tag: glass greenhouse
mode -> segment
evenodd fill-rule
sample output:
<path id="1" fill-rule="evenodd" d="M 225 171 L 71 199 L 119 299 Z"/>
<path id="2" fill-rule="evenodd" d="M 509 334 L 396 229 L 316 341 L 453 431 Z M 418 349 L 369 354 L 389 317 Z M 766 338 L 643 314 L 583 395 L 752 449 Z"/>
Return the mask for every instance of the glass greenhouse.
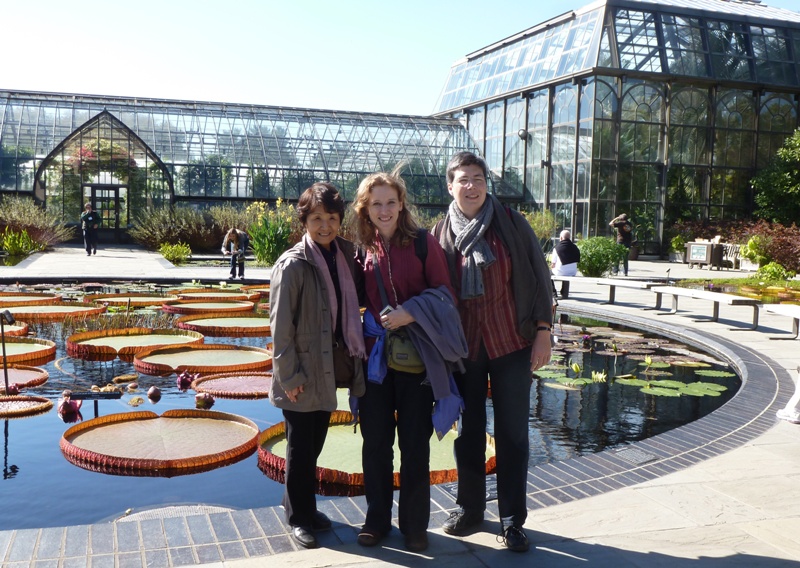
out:
<path id="1" fill-rule="evenodd" d="M 603 0 L 569 12 L 472 53 L 454 64 L 438 102 L 436 116 L 461 118 L 497 178 L 496 189 L 502 196 L 551 210 L 559 224 L 585 236 L 609 234 L 608 222 L 619 213 L 627 212 L 638 226 L 637 237 L 648 253 L 660 253 L 665 228 L 678 219 L 731 218 L 749 217 L 755 205 L 750 181 L 800 123 L 800 13 L 769 7 L 755 0 Z"/>
<path id="2" fill-rule="evenodd" d="M 413 200 L 420 206 L 442 206 L 449 202 L 443 170 L 451 154 L 466 149 L 476 150 L 458 119 L 419 117 L 241 105 L 10 91 L 0 91 L 0 193 L 29 194 L 49 210 L 58 210 L 67 224 L 77 222 L 85 202 L 91 201 L 103 217 L 103 226 L 122 236 L 136 214 L 164 204 L 199 207 L 222 202 L 293 200 L 315 180 L 333 181 L 351 200 L 361 179 L 374 171 L 391 170 L 400 163 Z"/>

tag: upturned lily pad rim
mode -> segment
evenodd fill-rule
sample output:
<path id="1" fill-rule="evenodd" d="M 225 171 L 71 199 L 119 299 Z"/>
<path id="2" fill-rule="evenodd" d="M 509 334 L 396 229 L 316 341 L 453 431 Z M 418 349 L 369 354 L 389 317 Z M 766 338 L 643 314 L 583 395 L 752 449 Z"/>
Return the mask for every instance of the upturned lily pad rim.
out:
<path id="1" fill-rule="evenodd" d="M 282 421 L 266 429 L 259 434 L 258 441 L 258 467 L 269 477 L 278 481 L 285 475 L 286 459 L 273 453 L 265 447 L 271 441 L 285 435 L 285 422 Z M 317 467 L 316 477 L 319 482 L 326 484 L 357 487 L 364 486 L 364 474 L 360 472 L 351 473 L 332 468 L 325 468 Z M 430 470 L 430 485 L 452 482 L 457 480 L 457 469 Z M 329 424 L 333 425 L 353 423 L 353 417 L 349 411 L 336 410 L 332 412 Z M 493 454 L 486 462 L 486 475 L 494 473 L 496 469 L 496 458 Z M 393 472 L 393 479 L 394 488 L 398 489 L 400 485 L 400 472 Z M 487 434 L 487 444 L 494 449 L 494 439 Z"/>
<path id="2" fill-rule="evenodd" d="M 3 308 L 11 310 L 16 319 L 22 319 L 31 322 L 41 322 L 60 321 L 70 317 L 82 317 L 98 315 L 106 311 L 106 307 L 98 304 L 73 302 L 64 302 L 61 301 L 37 305 L 41 307 L 51 308 L 66 307 L 74 308 L 67 311 L 55 311 L 49 312 L 45 310 L 33 312 L 25 312 L 23 308 L 35 305 L 28 303 L 16 303 L 3 305 Z"/>
<path id="3" fill-rule="evenodd" d="M 14 370 L 26 371 L 35 373 L 33 377 L 23 382 L 14 379 L 13 377 L 9 376 L 9 383 L 16 383 L 21 389 L 25 389 L 40 386 L 46 383 L 49 378 L 49 373 L 44 368 L 11 363 L 13 364 L 7 364 L 7 369 L 12 376 Z M 0 384 L 0 396 L 6 395 L 4 384 Z"/>
<path id="4" fill-rule="evenodd" d="M 143 293 L 134 292 L 130 293 L 108 294 L 88 294 L 84 296 L 83 302 L 100 302 L 115 306 L 127 306 L 129 297 L 131 306 L 155 306 L 160 305 L 166 301 L 170 301 L 179 300 L 178 296 L 170 294 L 162 295 L 155 293 Z"/>
<path id="5" fill-rule="evenodd" d="M 156 347 L 175 344 L 169 343 L 154 343 L 150 345 L 137 345 L 125 346 L 119 349 L 106 345 L 95 345 L 83 343 L 87 341 L 107 337 L 134 336 L 184 336 L 192 339 L 180 345 L 191 345 L 204 343 L 204 336 L 196 331 L 180 329 L 164 328 L 154 328 L 138 327 L 134 328 L 108 329 L 82 332 L 71 335 L 66 342 L 67 356 L 92 361 L 111 361 L 118 357 L 123 361 L 131 362 L 137 352 Z"/>
<path id="6" fill-rule="evenodd" d="M 4 332 L 7 337 L 11 336 L 12 337 L 18 336 L 22 337 L 27 335 L 29 330 L 29 325 L 26 323 L 18 320 L 13 324 L 4 326 Z"/>
<path id="7" fill-rule="evenodd" d="M 259 292 L 247 292 L 243 287 L 238 289 L 230 288 L 225 289 L 219 288 L 202 288 L 171 290 L 170 294 L 176 295 L 180 299 L 206 299 L 215 300 L 222 299 L 233 300 L 258 301 L 261 296 Z"/>
<path id="8" fill-rule="evenodd" d="M 25 344 L 33 346 L 44 347 L 25 352 L 14 354 L 7 354 L 5 359 L 6 363 L 17 363 L 48 360 L 55 357 L 56 349 L 56 345 L 53 341 L 44 339 L 12 336 L 5 339 L 6 345 L 13 344 Z M 4 360 L 0 351 L 0 361 Z"/>
<path id="9" fill-rule="evenodd" d="M 250 312 L 248 313 L 242 313 L 228 314 L 224 313 L 206 314 L 194 314 L 182 316 L 175 321 L 175 325 L 179 328 L 199 332 L 205 335 L 217 337 L 254 336 L 262 336 L 271 334 L 269 315 L 259 312 Z M 193 323 L 199 320 L 230 319 L 260 319 L 264 320 L 265 325 L 253 327 L 251 326 L 219 325 L 203 324 Z"/>
<path id="10" fill-rule="evenodd" d="M 205 471 L 243 459 L 252 453 L 256 446 L 258 438 L 258 427 L 253 421 L 238 415 L 215 411 L 190 409 L 170 409 L 159 415 L 150 411 L 139 411 L 107 415 L 78 424 L 65 431 L 60 442 L 61 451 L 71 463 L 89 470 L 125 475 L 162 476 L 169 477 L 175 475 Z M 69 440 L 82 432 L 97 428 L 108 428 L 109 435 L 114 435 L 112 431 L 115 424 L 139 420 L 166 419 L 194 419 L 192 418 L 214 419 L 222 422 L 234 422 L 245 426 L 253 430 L 253 435 L 247 442 L 220 452 L 199 455 L 188 458 L 162 459 L 144 459 L 109 455 L 76 446 Z"/>
<path id="11" fill-rule="evenodd" d="M 249 312 L 253 310 L 255 304 L 250 301 L 241 300 L 233 301 L 210 301 L 206 299 L 194 299 L 190 300 L 183 300 L 169 301 L 162 303 L 161 308 L 166 313 L 179 314 L 222 313 Z M 202 308 L 198 307 L 192 308 L 192 304 L 218 304 L 214 307 Z"/>
<path id="12" fill-rule="evenodd" d="M 254 390 L 245 392 L 241 391 L 232 391 L 219 388 L 215 388 L 214 381 L 221 382 L 225 379 L 243 378 L 245 382 L 252 378 L 267 378 L 271 384 L 273 374 L 271 370 L 266 372 L 238 372 L 218 373 L 207 375 L 197 379 L 192 382 L 192 388 L 197 392 L 203 392 L 208 393 L 216 397 L 236 399 L 259 399 L 268 398 L 269 392 L 269 385 L 263 390 Z"/>
<path id="13" fill-rule="evenodd" d="M 0 409 L 0 418 L 7 418 L 31 416 L 48 412 L 53 406 L 53 402 L 46 398 L 37 396 L 21 395 L 16 396 L 0 396 L 0 403 L 5 403 L 17 401 L 24 402 L 33 402 L 39 404 L 25 406 L 21 408 L 5 410 Z"/>
<path id="14" fill-rule="evenodd" d="M 187 372 L 204 374 L 240 371 L 265 371 L 272 368 L 272 351 L 262 348 L 224 344 L 203 344 L 195 345 L 156 347 L 138 352 L 134 358 L 134 368 L 141 373 L 154 376 L 167 376 L 173 373 Z M 182 352 L 188 354 L 194 350 L 204 350 L 247 351 L 265 354 L 267 358 L 263 361 L 212 366 L 202 365 L 182 364 L 174 367 L 161 363 L 147 361 L 148 357 L 158 355 Z"/>
<path id="15" fill-rule="evenodd" d="M 0 292 L 0 306 L 19 305 L 45 305 L 62 301 L 63 296 L 59 294 L 36 292 Z M 19 297 L 23 296 L 33 297 L 36 299 L 28 300 L 10 300 L 7 298 Z"/>

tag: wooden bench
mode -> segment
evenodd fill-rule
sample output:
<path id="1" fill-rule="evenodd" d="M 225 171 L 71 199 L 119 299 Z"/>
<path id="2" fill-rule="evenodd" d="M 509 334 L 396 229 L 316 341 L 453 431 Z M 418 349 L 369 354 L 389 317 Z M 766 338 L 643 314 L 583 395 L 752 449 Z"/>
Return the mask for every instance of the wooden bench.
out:
<path id="1" fill-rule="evenodd" d="M 603 304 L 614 304 L 615 300 L 615 289 L 618 287 L 645 290 L 651 289 L 652 287 L 659 286 L 663 286 L 664 282 L 648 282 L 635 280 L 608 278 L 598 278 L 595 283 L 602 285 L 609 286 L 609 297 L 607 302 L 600 302 Z"/>
<path id="2" fill-rule="evenodd" d="M 793 320 L 792 331 L 793 335 L 790 337 L 769 337 L 772 340 L 797 339 L 800 331 L 800 305 L 784 304 L 766 304 L 761 307 L 769 313 L 791 317 Z"/>
<path id="3" fill-rule="evenodd" d="M 674 314 L 678 312 L 678 297 L 681 296 L 697 299 L 705 300 L 713 302 L 713 316 L 709 319 L 699 319 L 694 321 L 710 321 L 714 322 L 718 321 L 719 311 L 719 307 L 720 303 L 732 306 L 749 306 L 753 308 L 753 317 L 751 327 L 745 329 L 754 330 L 758 327 L 759 306 L 760 302 L 754 299 L 722 293 L 688 288 L 684 288 L 669 286 L 655 286 L 650 288 L 657 296 L 655 307 L 652 309 L 660 309 L 663 294 L 667 294 L 672 296 L 672 309 L 664 314 Z"/>
<path id="4" fill-rule="evenodd" d="M 569 294 L 570 281 L 583 281 L 592 280 L 581 276 L 555 276 L 554 274 L 551 278 L 553 282 L 562 282 L 563 284 L 562 288 L 563 292 L 560 297 L 564 299 L 568 298 Z"/>

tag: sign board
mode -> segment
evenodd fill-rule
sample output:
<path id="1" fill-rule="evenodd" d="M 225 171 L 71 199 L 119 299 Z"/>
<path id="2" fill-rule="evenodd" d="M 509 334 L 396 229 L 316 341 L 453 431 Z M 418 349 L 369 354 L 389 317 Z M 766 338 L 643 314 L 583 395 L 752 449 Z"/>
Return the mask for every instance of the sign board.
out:
<path id="1" fill-rule="evenodd" d="M 689 249 L 689 262 L 710 263 L 710 255 L 711 245 L 704 243 L 691 243 L 688 245 Z"/>

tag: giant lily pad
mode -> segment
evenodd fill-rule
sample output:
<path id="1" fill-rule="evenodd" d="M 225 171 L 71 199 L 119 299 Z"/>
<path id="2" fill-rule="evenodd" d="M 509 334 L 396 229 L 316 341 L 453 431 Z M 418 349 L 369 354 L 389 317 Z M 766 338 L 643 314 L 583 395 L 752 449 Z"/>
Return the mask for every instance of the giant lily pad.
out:
<path id="1" fill-rule="evenodd" d="M 163 295 L 151 293 L 122 293 L 118 294 L 89 294 L 84 297 L 84 302 L 98 302 L 114 306 L 125 306 L 129 305 L 132 307 L 159 306 L 166 301 L 174 301 L 180 299 L 175 295 Z"/>
<path id="2" fill-rule="evenodd" d="M 270 336 L 270 319 L 269 314 L 259 313 L 238 313 L 234 315 L 217 314 L 207 315 L 208 314 L 182 316 L 176 320 L 177 327 L 198 332 L 208 336 L 217 337 L 262 336 Z"/>
<path id="3" fill-rule="evenodd" d="M 58 294 L 31 292 L 0 292 L 0 306 L 15 305 L 44 305 L 62 301 L 62 296 Z"/>
<path id="4" fill-rule="evenodd" d="M 39 386 L 47 382 L 49 374 L 46 370 L 38 367 L 27 366 L 18 364 L 9 364 L 7 367 L 8 379 L 9 385 L 16 384 L 18 388 L 23 389 Z M 0 394 L 5 395 L 4 379 L 0 385 Z"/>
<path id="5" fill-rule="evenodd" d="M 10 337 L 5 339 L 5 359 L 6 363 L 29 363 L 42 364 L 55 359 L 56 345 L 53 341 L 35 338 Z M 2 354 L 0 351 L 0 360 L 2 360 Z"/>
<path id="6" fill-rule="evenodd" d="M 243 289 L 198 288 L 192 289 L 183 289 L 170 292 L 183 300 L 200 300 L 223 301 L 249 301 L 256 302 L 261 298 L 261 294 L 257 291 L 250 292 Z"/>
<path id="7" fill-rule="evenodd" d="M 203 374 L 244 371 L 266 371 L 272 368 L 272 355 L 270 351 L 261 348 L 230 345 L 204 345 L 173 347 L 160 347 L 148 349 L 137 353 L 134 359 L 134 368 L 143 374 L 163 376 L 184 371 Z"/>
<path id="8" fill-rule="evenodd" d="M 67 302 L 55 302 L 44 305 L 16 304 L 14 305 L 4 306 L 14 315 L 15 319 L 19 319 L 30 322 L 43 322 L 60 321 L 70 317 L 90 317 L 101 314 L 107 310 L 105 306 L 89 303 Z"/>
<path id="9" fill-rule="evenodd" d="M 201 344 L 204 340 L 203 335 L 194 331 L 184 330 L 140 328 L 125 328 L 83 332 L 74 334 L 67 339 L 67 354 L 72 357 L 94 361 L 109 361 L 114 359 L 118 356 L 122 361 L 133 361 L 135 354 L 142 350 L 158 346 L 185 344 Z"/>
<path id="10" fill-rule="evenodd" d="M 644 393 L 655 396 L 678 397 L 680 396 L 680 392 L 676 389 L 657 387 L 645 387 L 639 390 Z"/>
<path id="11" fill-rule="evenodd" d="M 363 474 L 360 444 L 353 444 L 352 415 L 346 411 L 337 410 L 332 413 L 328 435 L 322 452 L 317 462 L 317 478 L 323 485 L 324 495 L 324 484 L 350 487 L 348 494 L 354 495 L 363 493 Z M 265 430 L 259 435 L 258 452 L 258 466 L 268 477 L 283 482 L 285 471 L 286 442 L 284 421 Z M 457 478 L 457 473 L 453 467 L 453 443 L 458 434 L 453 429 L 439 442 L 434 435 L 431 439 L 430 470 L 430 484 L 438 484 L 453 481 Z M 493 439 L 487 435 L 487 451 L 486 472 L 491 473 L 495 470 L 496 464 Z M 396 445 L 394 451 L 395 460 L 394 486 L 399 488 L 399 451 Z"/>
<path id="12" fill-rule="evenodd" d="M 69 428 L 64 434 L 60 443 L 62 452 L 69 461 L 85 469 L 123 475 L 160 476 L 167 477 L 212 469 L 244 459 L 256 449 L 259 428 L 251 421 L 243 417 L 220 412 L 182 409 L 166 411 L 161 417 L 149 411 L 114 414 L 90 420 Z"/>
<path id="13" fill-rule="evenodd" d="M 252 293 L 258 292 L 261 298 L 269 299 L 270 291 L 270 284 L 262 284 L 250 285 L 242 286 L 242 290 Z"/>
<path id="14" fill-rule="evenodd" d="M 167 313 L 180 314 L 219 313 L 252 312 L 255 303 L 248 301 L 210 301 L 202 300 L 182 300 L 166 302 L 162 304 L 162 310 Z"/>
<path id="15" fill-rule="evenodd" d="M 271 371 L 267 372 L 249 373 L 238 372 L 234 373 L 213 374 L 194 380 L 191 387 L 198 392 L 205 392 L 219 398 L 250 399 L 268 398 L 273 375 Z"/>
<path id="16" fill-rule="evenodd" d="M 24 396 L 0 396 L 0 418 L 10 418 L 28 416 L 47 412 L 53 407 L 53 402 L 46 398 L 35 396 Z"/>

